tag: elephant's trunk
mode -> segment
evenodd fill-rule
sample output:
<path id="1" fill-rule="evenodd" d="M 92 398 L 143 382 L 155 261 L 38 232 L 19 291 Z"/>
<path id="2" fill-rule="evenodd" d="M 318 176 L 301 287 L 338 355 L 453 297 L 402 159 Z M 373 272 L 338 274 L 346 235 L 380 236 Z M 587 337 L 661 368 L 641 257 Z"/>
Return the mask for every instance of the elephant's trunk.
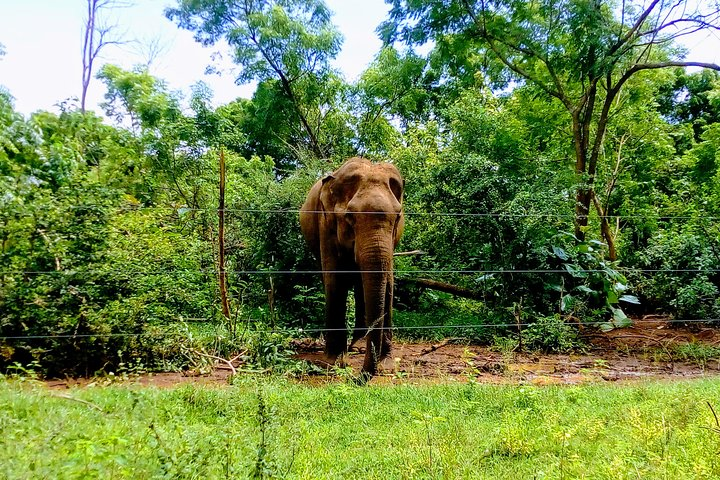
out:
<path id="1" fill-rule="evenodd" d="M 393 278 L 393 244 L 391 235 L 375 235 L 358 249 L 358 262 L 361 272 L 365 310 L 365 323 L 368 329 L 367 336 L 367 347 L 363 371 L 371 374 L 375 373 L 377 363 L 389 354 L 391 345 L 391 318 Z"/>

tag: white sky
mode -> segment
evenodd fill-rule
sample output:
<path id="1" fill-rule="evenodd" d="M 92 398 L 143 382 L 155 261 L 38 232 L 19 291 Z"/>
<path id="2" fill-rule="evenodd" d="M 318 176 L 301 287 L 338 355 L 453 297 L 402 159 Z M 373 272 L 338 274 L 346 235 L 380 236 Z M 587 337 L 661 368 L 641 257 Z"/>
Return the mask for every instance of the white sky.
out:
<path id="1" fill-rule="evenodd" d="M 68 98 L 80 96 L 82 67 L 81 62 L 82 27 L 86 5 L 86 0 L 0 0 L 0 43 L 5 47 L 6 55 L 0 58 L 0 85 L 6 88 L 15 99 L 15 109 L 25 115 L 40 109 L 58 110 L 54 105 Z M 118 23 L 118 36 L 139 41 L 122 47 L 109 46 L 102 55 L 101 64 L 107 62 L 127 68 L 146 61 L 142 46 L 157 38 L 163 47 L 163 52 L 151 66 L 150 73 L 166 81 L 172 90 L 180 90 L 188 97 L 191 85 L 202 79 L 215 93 L 214 104 L 224 104 L 238 97 L 251 97 L 255 85 L 235 85 L 229 51 L 220 46 L 204 48 L 194 41 L 191 32 L 180 29 L 163 15 L 164 8 L 176 4 L 171 0 L 131 0 L 133 7 L 113 11 L 112 23 Z M 343 49 L 333 65 L 341 70 L 348 80 L 354 80 L 365 68 L 380 49 L 381 43 L 374 30 L 385 17 L 389 7 L 381 0 L 325 0 L 335 14 L 332 20 L 344 36 Z M 105 88 L 100 80 L 92 80 L 88 96 L 88 108 L 100 112 L 98 105 L 103 99 Z M 205 68 L 212 63 L 211 54 L 219 50 L 225 59 L 221 64 L 226 70 L 220 75 L 205 75 Z"/>
<path id="2" fill-rule="evenodd" d="M 81 73 L 81 34 L 86 0 L 0 0 L 0 43 L 5 46 L 6 55 L 0 58 L 0 82 L 15 98 L 16 110 L 26 115 L 39 109 L 57 110 L 55 104 L 72 97 L 79 97 Z M 202 79 L 215 91 L 215 105 L 224 104 L 240 96 L 251 97 L 254 85 L 235 86 L 229 52 L 221 47 L 205 48 L 194 42 L 191 33 L 180 29 L 163 15 L 164 8 L 175 3 L 171 0 L 131 0 L 133 7 L 115 11 L 113 21 L 119 25 L 118 33 L 122 38 L 138 41 L 121 47 L 108 47 L 100 63 L 109 62 L 128 68 L 146 61 L 141 45 L 157 39 L 163 47 L 163 52 L 150 68 L 152 74 L 166 81 L 172 90 L 181 90 L 187 97 L 191 85 Z M 389 7 L 381 0 L 325 0 L 335 15 L 332 19 L 344 36 L 343 50 L 334 63 L 350 81 L 356 79 L 376 54 L 381 46 L 374 29 L 385 17 Z M 690 49 L 689 59 L 720 64 L 720 39 L 714 34 L 690 39 L 685 45 Z M 98 80 L 94 80 L 89 91 L 88 108 L 100 110 L 97 106 L 102 100 L 105 86 Z M 219 50 L 225 59 L 223 75 L 205 75 L 205 67 L 212 63 L 211 54 Z"/>

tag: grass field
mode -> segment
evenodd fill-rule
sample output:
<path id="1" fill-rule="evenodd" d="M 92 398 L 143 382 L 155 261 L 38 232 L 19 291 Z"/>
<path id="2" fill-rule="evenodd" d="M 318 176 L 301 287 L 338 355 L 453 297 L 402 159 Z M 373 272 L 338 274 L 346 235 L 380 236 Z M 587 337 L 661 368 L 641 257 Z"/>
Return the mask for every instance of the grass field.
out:
<path id="1" fill-rule="evenodd" d="M 720 380 L 711 379 L 665 383 L 555 387 L 504 386 L 470 384 L 366 387 L 338 384 L 316 387 L 295 384 L 287 380 L 246 377 L 227 387 L 181 387 L 162 389 L 129 386 L 89 387 L 57 391 L 29 381 L 0 381 L 0 478 L 135 478 L 190 478 L 415 479 L 550 478 L 555 479 L 720 478 L 720 431 L 708 403 L 720 408 Z"/>

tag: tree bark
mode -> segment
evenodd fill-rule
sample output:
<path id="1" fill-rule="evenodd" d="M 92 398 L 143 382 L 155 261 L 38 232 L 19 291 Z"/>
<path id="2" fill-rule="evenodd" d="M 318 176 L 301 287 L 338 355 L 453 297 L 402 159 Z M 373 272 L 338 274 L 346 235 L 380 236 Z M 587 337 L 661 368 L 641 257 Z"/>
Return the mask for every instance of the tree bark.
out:
<path id="1" fill-rule="evenodd" d="M 594 191 L 592 191 L 591 196 L 598 215 L 600 219 L 601 234 L 608 246 L 608 257 L 610 261 L 617 261 L 617 255 L 615 243 L 615 236 L 613 235 L 612 230 L 607 220 L 606 214 Z"/>
<path id="2" fill-rule="evenodd" d="M 452 294 L 460 297 L 478 300 L 483 298 L 481 293 L 462 287 L 447 283 L 429 279 L 421 278 L 408 279 L 397 279 L 398 283 L 414 284 L 426 288 Z"/>
<path id="3" fill-rule="evenodd" d="M 220 297 L 223 316 L 228 320 L 230 317 L 230 312 L 227 289 L 227 276 L 225 268 L 225 238 L 224 234 L 225 206 L 225 160 L 224 151 L 220 150 L 220 169 L 219 192 L 219 201 L 218 214 L 219 218 L 218 239 L 218 265 L 219 283 Z"/>

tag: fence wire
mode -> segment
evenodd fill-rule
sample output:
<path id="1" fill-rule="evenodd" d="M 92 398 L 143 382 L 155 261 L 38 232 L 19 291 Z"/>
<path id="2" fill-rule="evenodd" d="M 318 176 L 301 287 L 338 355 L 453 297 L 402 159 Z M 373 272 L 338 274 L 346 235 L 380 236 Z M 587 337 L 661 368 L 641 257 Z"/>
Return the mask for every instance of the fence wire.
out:
<path id="1" fill-rule="evenodd" d="M 363 273 L 376 274 L 392 273 L 401 275 L 416 274 L 482 274 L 486 275 L 495 274 L 558 274 L 607 273 L 608 269 L 502 269 L 468 270 L 418 269 L 416 270 L 283 270 L 225 270 L 226 274 L 247 275 L 278 275 L 341 274 L 359 274 Z M 141 276 L 199 274 L 218 274 L 218 270 L 186 270 L 160 271 L 129 271 L 112 270 L 58 270 L 36 271 L 0 271 L 0 275 L 65 275 L 69 276 L 76 275 L 103 275 L 114 273 L 136 276 Z M 615 271 L 623 273 L 719 273 L 720 269 L 707 268 L 663 269 L 655 269 L 619 268 Z"/>
<path id="2" fill-rule="evenodd" d="M 528 327 L 535 324 L 530 322 L 511 323 L 491 323 L 469 324 L 397 326 L 387 327 L 376 327 L 372 330 L 410 331 L 427 330 L 445 330 L 500 329 L 512 329 Z M 143 337 L 167 337 L 179 335 L 183 332 L 175 331 L 171 332 L 108 333 L 78 334 L 32 335 L 0 336 L 0 340 L 62 339 L 86 338 Z M 366 327 L 329 328 L 313 327 L 308 328 L 298 327 L 286 327 L 284 328 L 258 329 L 248 329 L 249 332 L 259 334 L 320 334 L 338 331 L 343 332 L 366 332 Z M 631 325 L 654 324 L 660 322 L 670 324 L 691 324 L 720 322 L 720 318 L 706 318 L 702 319 L 675 319 L 633 320 Z M 598 326 L 609 325 L 610 321 L 595 321 L 591 322 L 579 322 L 583 326 Z M 184 321 L 203 321 L 212 322 L 213 319 L 186 318 L 178 321 L 181 326 Z M 259 322 L 259 319 L 243 319 L 236 322 L 241 323 Z"/>
<path id="3" fill-rule="evenodd" d="M 576 217 L 576 213 L 519 213 L 497 212 L 467 212 L 403 211 L 404 215 L 408 216 L 429 217 L 452 217 L 507 218 L 567 218 L 571 219 Z M 220 209 L 208 207 L 204 208 L 148 206 L 120 206 L 115 208 L 128 211 L 146 210 L 153 211 L 169 211 L 183 214 L 193 212 L 233 213 L 288 214 L 297 215 L 301 213 L 301 209 L 272 209 L 250 208 L 228 208 Z M 720 220 L 719 216 L 676 215 L 646 214 L 607 214 L 601 218 L 614 219 L 629 219 L 680 220 L 698 219 L 709 220 Z M 99 209 L 108 207 L 96 205 L 76 205 L 69 208 L 74 209 Z M 359 212 L 348 212 L 354 214 L 386 214 L 383 212 L 361 211 Z M 305 211 L 305 213 L 323 214 L 328 212 L 322 211 Z M 586 216 L 591 217 L 591 211 Z"/>
<path id="4" fill-rule="evenodd" d="M 437 274 L 498 275 L 517 274 L 571 274 L 606 273 L 608 269 L 557 269 L 431 269 L 393 270 L 395 275 Z M 111 269 L 107 270 L 37 270 L 33 271 L 15 270 L 0 271 L 0 275 L 64 275 L 68 276 L 122 274 L 129 276 L 158 275 L 219 274 L 215 269 L 160 271 L 129 271 Z M 559 213 L 455 212 L 437 212 L 405 211 L 404 215 L 411 217 L 486 218 L 576 218 L 574 213 Z M 172 211 L 180 214 L 201 211 L 217 213 L 221 212 L 245 214 L 300 214 L 300 209 L 217 208 L 152 207 L 132 206 L 120 206 L 119 209 L 129 211 L 145 210 L 152 211 Z M 110 333 L 0 336 L 3 341 L 46 339 L 105 338 L 124 337 L 158 337 L 177 336 L 180 332 Z M 398 331 L 467 330 L 493 328 L 500 329 L 529 327 L 533 323 L 481 323 L 473 324 L 397 326 L 377 328 Z M 225 270 L 227 274 L 244 275 L 355 274 L 364 273 L 390 273 L 386 270 L 361 271 L 357 270 Z M 679 220 L 695 220 L 718 221 L 720 217 L 689 215 L 624 215 L 617 214 L 602 216 L 609 219 L 638 219 L 664 221 Z M 271 329 L 252 329 L 252 332 L 264 334 L 320 334 L 335 331 L 355 331 L 353 328 L 275 328 Z M 615 268 L 622 273 L 719 273 L 720 269 L 707 268 Z M 700 319 L 666 319 L 661 321 L 671 324 L 713 323 L 720 322 L 720 318 L 704 318 Z M 109 207 L 98 205 L 75 205 L 72 209 L 103 209 Z M 597 326 L 608 325 L 608 321 L 580 322 L 584 326 Z M 180 322 L 204 321 L 211 322 L 211 318 L 184 318 Z M 632 324 L 655 323 L 658 320 L 634 320 Z M 378 214 L 383 212 L 351 212 L 357 214 Z M 244 319 L 237 322 L 257 322 L 259 319 Z M 308 213 L 320 214 L 324 211 L 309 211 Z"/>

